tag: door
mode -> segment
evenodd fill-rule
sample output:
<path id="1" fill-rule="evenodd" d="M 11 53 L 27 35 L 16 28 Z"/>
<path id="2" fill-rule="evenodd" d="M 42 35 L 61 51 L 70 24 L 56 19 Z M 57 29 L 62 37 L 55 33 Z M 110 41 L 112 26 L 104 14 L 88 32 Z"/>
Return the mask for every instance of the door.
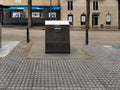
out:
<path id="1" fill-rule="evenodd" d="M 0 23 L 2 23 L 2 11 L 0 11 Z"/>
<path id="2" fill-rule="evenodd" d="M 98 15 L 93 15 L 92 18 L 92 23 L 93 27 L 97 27 L 98 25 Z"/>

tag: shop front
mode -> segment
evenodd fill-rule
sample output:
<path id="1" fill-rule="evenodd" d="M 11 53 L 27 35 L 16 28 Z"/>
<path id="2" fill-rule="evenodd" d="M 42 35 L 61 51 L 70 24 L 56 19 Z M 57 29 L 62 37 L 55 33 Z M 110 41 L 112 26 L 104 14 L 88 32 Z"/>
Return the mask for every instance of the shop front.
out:
<path id="1" fill-rule="evenodd" d="M 3 9 L 6 8 L 10 8 L 7 6 L 0 5 L 0 23 L 3 23 Z"/>
<path id="2" fill-rule="evenodd" d="M 32 24 L 35 25 L 44 25 L 46 19 L 47 20 L 51 19 L 54 20 L 60 20 L 60 6 L 51 6 L 53 7 L 47 6 L 32 6 Z M 11 6 L 7 9 L 4 9 L 3 14 L 4 12 L 4 18 L 3 20 L 4 24 L 16 24 L 14 25 L 18 24 L 21 25 L 19 24 L 27 25 L 28 15 L 28 7 L 26 6 Z M 52 10 L 50 13 L 50 9 Z"/>

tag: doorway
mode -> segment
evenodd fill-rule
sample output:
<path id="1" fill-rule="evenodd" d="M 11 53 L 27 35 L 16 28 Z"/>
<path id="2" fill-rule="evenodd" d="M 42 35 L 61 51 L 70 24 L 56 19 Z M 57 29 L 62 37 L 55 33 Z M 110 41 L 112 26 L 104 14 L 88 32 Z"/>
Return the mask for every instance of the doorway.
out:
<path id="1" fill-rule="evenodd" d="M 73 15 L 71 14 L 68 15 L 68 20 L 71 26 L 72 24 L 73 26 Z"/>
<path id="2" fill-rule="evenodd" d="M 0 23 L 2 23 L 2 11 L 0 11 Z"/>
<path id="3" fill-rule="evenodd" d="M 98 25 L 98 15 L 92 15 L 92 25 L 93 27 L 97 27 Z"/>

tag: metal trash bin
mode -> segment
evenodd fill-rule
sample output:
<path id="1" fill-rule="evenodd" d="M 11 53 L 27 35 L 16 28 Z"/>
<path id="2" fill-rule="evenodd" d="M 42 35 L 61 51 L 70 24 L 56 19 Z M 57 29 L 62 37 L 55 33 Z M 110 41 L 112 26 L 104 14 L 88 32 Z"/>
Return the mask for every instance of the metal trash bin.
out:
<path id="1" fill-rule="evenodd" d="M 70 53 L 70 32 L 69 21 L 45 21 L 46 28 L 45 37 L 45 52 L 48 53 Z"/>

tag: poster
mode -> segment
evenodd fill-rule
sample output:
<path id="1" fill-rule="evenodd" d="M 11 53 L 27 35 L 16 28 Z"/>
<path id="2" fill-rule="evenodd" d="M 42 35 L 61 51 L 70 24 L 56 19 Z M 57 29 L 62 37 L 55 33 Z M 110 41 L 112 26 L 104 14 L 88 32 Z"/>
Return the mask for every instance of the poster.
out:
<path id="1" fill-rule="evenodd" d="M 40 18 L 40 12 L 32 12 L 32 18 Z"/>
<path id="2" fill-rule="evenodd" d="M 81 18 L 82 22 L 84 22 L 86 21 L 86 19 L 85 15 L 83 15 L 81 16 L 82 20 Z"/>
<path id="3" fill-rule="evenodd" d="M 56 18 L 56 12 L 51 12 L 53 13 L 49 13 L 49 19 L 51 17 L 52 18 Z"/>
<path id="4" fill-rule="evenodd" d="M 106 17 L 106 22 L 111 22 L 111 14 L 107 14 Z"/>
<path id="5" fill-rule="evenodd" d="M 70 22 L 74 21 L 72 20 L 72 16 L 69 16 L 68 18 L 69 22 Z"/>
<path id="6" fill-rule="evenodd" d="M 22 1 L 20 0 L 15 0 L 16 3 L 22 3 Z"/>
<path id="7" fill-rule="evenodd" d="M 19 12 L 13 12 L 12 14 L 12 18 L 20 18 L 21 17 L 21 13 Z"/>

